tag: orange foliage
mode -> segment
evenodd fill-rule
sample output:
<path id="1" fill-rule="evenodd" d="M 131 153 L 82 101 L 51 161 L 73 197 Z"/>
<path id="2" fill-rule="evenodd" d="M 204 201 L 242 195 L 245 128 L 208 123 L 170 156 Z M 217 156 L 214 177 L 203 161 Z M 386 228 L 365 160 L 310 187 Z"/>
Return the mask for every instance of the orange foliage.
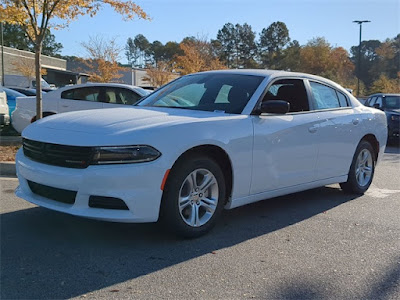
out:
<path id="1" fill-rule="evenodd" d="M 89 68 L 90 81 L 95 82 L 111 82 L 116 80 L 122 77 L 120 73 L 124 68 L 119 65 L 117 61 L 118 60 L 121 49 L 116 45 L 115 38 L 107 41 L 100 37 L 91 37 L 87 43 L 82 43 L 82 45 L 87 51 L 89 55 L 89 59 L 81 61 Z"/>
<path id="2" fill-rule="evenodd" d="M 183 75 L 203 71 L 219 69 L 225 69 L 226 67 L 220 62 L 218 58 L 213 55 L 211 46 L 209 42 L 201 40 L 191 40 L 180 43 L 180 47 L 184 53 L 183 55 L 175 57 L 176 69 Z"/>

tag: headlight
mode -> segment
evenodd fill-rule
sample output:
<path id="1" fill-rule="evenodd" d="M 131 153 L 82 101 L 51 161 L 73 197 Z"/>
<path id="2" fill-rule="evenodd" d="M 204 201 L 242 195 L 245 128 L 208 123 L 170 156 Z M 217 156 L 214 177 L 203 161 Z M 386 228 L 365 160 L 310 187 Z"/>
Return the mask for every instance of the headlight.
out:
<path id="1" fill-rule="evenodd" d="M 400 121 L 400 115 L 391 115 L 390 119 L 393 121 Z"/>
<path id="2" fill-rule="evenodd" d="M 137 145 L 135 146 L 112 146 L 98 147 L 94 148 L 94 154 L 92 164 L 108 164 L 131 163 L 136 163 L 153 161 L 154 160 L 161 156 L 161 153 L 153 147 L 144 145 Z"/>

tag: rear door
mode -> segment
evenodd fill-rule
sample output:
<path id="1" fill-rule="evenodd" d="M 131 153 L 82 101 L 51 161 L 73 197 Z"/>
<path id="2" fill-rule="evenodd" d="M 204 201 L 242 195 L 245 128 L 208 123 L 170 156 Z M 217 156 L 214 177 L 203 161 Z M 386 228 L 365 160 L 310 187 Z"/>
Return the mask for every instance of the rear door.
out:
<path id="1" fill-rule="evenodd" d="M 325 83 L 312 80 L 310 80 L 309 85 L 312 97 L 312 110 L 317 114 L 320 121 L 316 136 L 319 141 L 319 148 L 316 169 L 316 180 L 321 180 L 341 176 L 348 174 L 349 168 L 354 154 L 357 141 L 353 140 L 358 136 L 354 133 L 359 131 L 359 127 L 361 123 L 361 118 L 350 105 L 350 101 L 344 93 Z"/>
<path id="2" fill-rule="evenodd" d="M 83 110 L 102 108 L 104 99 L 104 92 L 102 95 L 102 87 L 93 86 L 89 87 L 81 87 L 64 91 L 61 94 L 61 98 L 59 101 L 59 105 L 58 112 L 65 112 Z"/>

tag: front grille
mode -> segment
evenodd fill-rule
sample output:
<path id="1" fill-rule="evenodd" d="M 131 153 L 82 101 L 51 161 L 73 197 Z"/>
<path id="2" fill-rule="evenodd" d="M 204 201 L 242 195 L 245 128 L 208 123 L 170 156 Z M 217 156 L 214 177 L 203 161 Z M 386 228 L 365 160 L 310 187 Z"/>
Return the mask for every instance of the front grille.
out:
<path id="1" fill-rule="evenodd" d="M 33 193 L 46 198 L 56 201 L 68 204 L 74 204 L 77 192 L 75 191 L 66 190 L 52 187 L 40 184 L 31 181 L 27 181 L 30 188 Z"/>
<path id="2" fill-rule="evenodd" d="M 124 201 L 118 198 L 111 197 L 97 196 L 90 196 L 89 201 L 89 207 L 94 208 L 112 209 L 119 210 L 129 210 L 127 206 Z"/>
<path id="3" fill-rule="evenodd" d="M 37 161 L 46 164 L 65 167 L 72 168 L 86 168 L 89 164 L 91 160 L 93 151 L 91 147 L 72 146 L 55 144 L 41 142 L 25 139 L 23 139 L 23 147 L 24 155 L 35 161 Z"/>

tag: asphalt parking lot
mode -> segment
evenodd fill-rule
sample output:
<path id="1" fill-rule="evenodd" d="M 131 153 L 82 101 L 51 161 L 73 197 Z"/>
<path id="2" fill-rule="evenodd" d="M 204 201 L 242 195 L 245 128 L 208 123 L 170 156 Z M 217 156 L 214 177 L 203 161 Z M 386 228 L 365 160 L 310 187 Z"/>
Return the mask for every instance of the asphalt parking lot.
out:
<path id="1" fill-rule="evenodd" d="M 60 299 L 69 298 L 108 299 L 293 299 L 400 299 L 400 149 L 392 146 L 387 148 L 384 159 L 377 169 L 373 184 L 367 193 L 360 197 L 343 194 L 338 184 L 272 199 L 225 212 L 217 227 L 209 235 L 193 240 L 181 240 L 164 232 L 157 224 L 116 224 L 83 219 L 47 210 L 30 204 L 14 196 L 13 192 L 17 185 L 16 178 L 0 178 L 1 238 L 1 299 Z"/>

